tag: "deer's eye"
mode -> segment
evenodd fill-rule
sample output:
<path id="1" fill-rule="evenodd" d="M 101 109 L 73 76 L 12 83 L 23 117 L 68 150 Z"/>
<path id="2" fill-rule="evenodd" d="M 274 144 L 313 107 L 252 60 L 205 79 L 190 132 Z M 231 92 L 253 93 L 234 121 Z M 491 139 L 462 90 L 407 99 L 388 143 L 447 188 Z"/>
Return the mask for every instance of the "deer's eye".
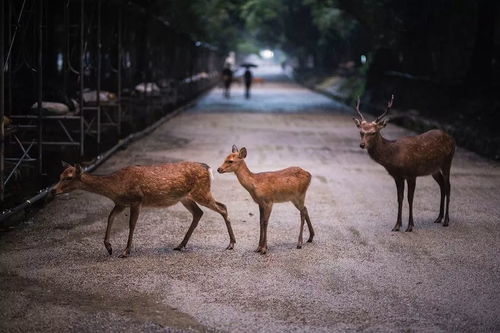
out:
<path id="1" fill-rule="evenodd" d="M 227 162 L 228 164 L 232 164 L 234 162 L 232 160 L 228 160 Z"/>
<path id="2" fill-rule="evenodd" d="M 64 177 L 63 180 L 65 181 L 69 181 L 73 179 L 72 177 Z"/>

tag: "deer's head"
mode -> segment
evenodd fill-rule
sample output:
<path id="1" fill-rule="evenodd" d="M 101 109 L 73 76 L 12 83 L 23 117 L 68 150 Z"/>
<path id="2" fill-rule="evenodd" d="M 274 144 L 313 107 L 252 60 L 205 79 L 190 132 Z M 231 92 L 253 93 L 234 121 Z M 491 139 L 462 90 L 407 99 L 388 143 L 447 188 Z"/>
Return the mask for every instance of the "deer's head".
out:
<path id="1" fill-rule="evenodd" d="M 379 116 L 375 120 L 371 122 L 366 121 L 359 108 L 360 106 L 360 102 L 359 98 L 355 109 L 360 118 L 353 117 L 354 122 L 360 130 L 360 138 L 361 136 L 360 148 L 365 149 L 369 149 L 377 140 L 381 130 L 387 125 L 388 119 L 383 119 L 387 114 L 392 106 L 394 98 L 394 95 L 392 95 L 391 100 L 388 102 L 386 110 Z"/>
<path id="2" fill-rule="evenodd" d="M 238 149 L 234 144 L 232 147 L 232 153 L 227 156 L 224 162 L 217 170 L 220 173 L 233 172 L 237 171 L 243 162 L 244 159 L 247 155 L 247 151 L 245 147 Z"/>
<path id="3" fill-rule="evenodd" d="M 70 192 L 81 187 L 82 183 L 81 178 L 83 171 L 82 167 L 78 164 L 72 167 L 69 163 L 62 161 L 62 165 L 65 170 L 60 174 L 59 181 L 52 189 L 51 192 L 54 195 Z"/>

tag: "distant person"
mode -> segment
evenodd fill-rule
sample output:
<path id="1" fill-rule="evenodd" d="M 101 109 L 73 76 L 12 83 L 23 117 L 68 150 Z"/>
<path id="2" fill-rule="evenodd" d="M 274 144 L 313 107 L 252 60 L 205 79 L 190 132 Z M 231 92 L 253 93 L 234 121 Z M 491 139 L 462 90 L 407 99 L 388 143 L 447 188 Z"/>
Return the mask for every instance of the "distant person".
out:
<path id="1" fill-rule="evenodd" d="M 230 65 L 228 64 L 227 63 L 222 71 L 222 77 L 224 89 L 223 95 L 227 98 L 231 97 L 230 96 L 230 88 L 233 78 L 233 72 L 230 68 Z"/>
<path id="2" fill-rule="evenodd" d="M 245 92 L 245 96 L 247 99 L 250 98 L 250 88 L 252 83 L 253 77 L 252 73 L 249 68 L 247 68 L 244 74 Z"/>

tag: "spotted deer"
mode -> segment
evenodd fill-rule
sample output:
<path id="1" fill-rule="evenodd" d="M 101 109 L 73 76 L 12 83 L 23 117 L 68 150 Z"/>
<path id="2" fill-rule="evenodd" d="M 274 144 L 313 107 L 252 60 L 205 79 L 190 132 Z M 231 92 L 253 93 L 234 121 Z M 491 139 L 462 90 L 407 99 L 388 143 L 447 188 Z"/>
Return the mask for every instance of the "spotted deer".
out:
<path id="1" fill-rule="evenodd" d="M 240 183 L 250 194 L 253 199 L 259 206 L 260 218 L 260 235 L 259 244 L 255 252 L 263 254 L 267 253 L 268 249 L 267 242 L 267 229 L 268 223 L 272 209 L 274 203 L 289 202 L 293 203 L 300 213 L 300 229 L 297 247 L 299 250 L 303 244 L 303 237 L 304 221 L 306 221 L 309 231 L 309 238 L 307 242 L 312 242 L 314 236 L 314 232 L 305 203 L 306 193 L 311 181 L 311 174 L 308 172 L 298 167 L 292 167 L 277 171 L 256 173 L 252 173 L 247 166 L 244 159 L 247 157 L 247 151 L 245 147 L 238 149 L 234 144 L 232 148 L 232 153 L 228 155 L 223 163 L 217 170 L 220 173 L 234 172 Z"/>
<path id="2" fill-rule="evenodd" d="M 443 131 L 435 129 L 416 136 L 405 137 L 394 140 L 388 140 L 381 135 L 381 131 L 386 125 L 389 119 L 384 119 L 392 107 L 394 96 L 392 96 L 385 111 L 372 122 L 366 121 L 359 108 L 360 104 L 359 98 L 355 109 L 359 117 L 353 119 L 360 132 L 361 140 L 360 147 L 367 150 L 369 155 L 373 160 L 382 165 L 395 180 L 397 190 L 398 208 L 397 222 L 392 231 L 399 231 L 402 224 L 402 206 L 404 194 L 405 179 L 408 185 L 409 221 L 406 231 L 411 232 L 414 226 L 413 211 L 413 200 L 417 177 L 431 175 L 440 187 L 441 197 L 439 214 L 434 223 L 441 223 L 444 215 L 443 226 L 449 226 L 450 178 L 450 170 L 455 150 L 455 142 L 453 138 Z"/>
<path id="3" fill-rule="evenodd" d="M 117 171 L 109 175 L 103 176 L 92 175 L 84 172 L 80 165 L 72 166 L 63 161 L 65 170 L 61 173 L 59 182 L 54 186 L 51 192 L 56 195 L 79 189 L 95 193 L 107 197 L 113 201 L 115 205 L 109 215 L 104 241 L 105 246 L 109 254 L 112 255 L 112 247 L 109 241 L 111 229 L 115 217 L 126 208 L 130 209 L 128 244 L 120 257 L 127 257 L 130 253 L 134 231 L 142 207 L 168 207 L 180 202 L 193 216 L 191 224 L 182 242 L 173 250 L 180 250 L 185 247 L 187 243 L 203 214 L 198 204 L 206 207 L 222 215 L 229 234 L 230 242 L 227 249 L 233 249 L 236 242 L 228 216 L 226 206 L 213 198 L 211 191 L 211 180 L 212 176 L 210 167 L 202 163 L 189 162 L 171 163 L 148 166 L 130 166 Z"/>

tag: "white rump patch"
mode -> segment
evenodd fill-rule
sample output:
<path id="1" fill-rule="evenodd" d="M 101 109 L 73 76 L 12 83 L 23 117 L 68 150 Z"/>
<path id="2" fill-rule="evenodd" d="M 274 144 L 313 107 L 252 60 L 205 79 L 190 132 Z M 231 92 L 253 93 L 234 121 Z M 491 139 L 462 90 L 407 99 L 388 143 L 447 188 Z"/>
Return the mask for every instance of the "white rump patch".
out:
<path id="1" fill-rule="evenodd" d="M 208 168 L 208 169 L 210 181 L 213 182 L 214 178 L 213 172 L 211 167 Z"/>

